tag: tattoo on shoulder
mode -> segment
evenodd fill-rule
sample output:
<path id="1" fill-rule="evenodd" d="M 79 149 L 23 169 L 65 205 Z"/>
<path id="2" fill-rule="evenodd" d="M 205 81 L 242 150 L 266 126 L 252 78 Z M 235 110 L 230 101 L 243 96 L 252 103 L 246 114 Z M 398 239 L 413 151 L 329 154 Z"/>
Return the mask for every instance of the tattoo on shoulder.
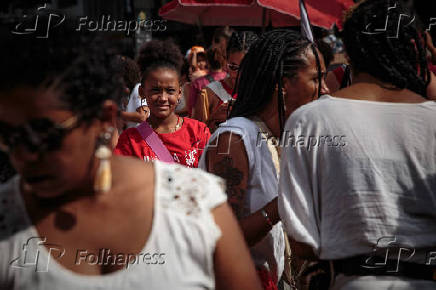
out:
<path id="1" fill-rule="evenodd" d="M 235 168 L 233 164 L 233 159 L 229 156 L 224 157 L 224 158 L 213 165 L 213 172 L 217 175 L 221 177 L 226 180 L 226 190 L 228 197 L 228 201 L 232 208 L 235 214 L 238 218 L 242 218 L 245 211 L 244 206 L 245 190 L 238 188 L 242 181 L 243 177 L 243 172 L 237 168 Z"/>

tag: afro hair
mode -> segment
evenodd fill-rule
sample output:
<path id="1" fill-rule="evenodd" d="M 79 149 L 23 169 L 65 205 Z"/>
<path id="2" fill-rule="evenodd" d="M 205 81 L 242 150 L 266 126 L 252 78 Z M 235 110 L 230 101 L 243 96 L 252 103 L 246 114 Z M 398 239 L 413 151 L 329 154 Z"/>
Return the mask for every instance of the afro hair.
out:
<path id="1" fill-rule="evenodd" d="M 146 43 L 140 48 L 138 57 L 137 58 L 137 63 L 140 69 L 142 75 L 142 79 L 144 79 L 149 71 L 160 67 L 164 67 L 172 69 L 176 71 L 178 75 L 180 75 L 183 62 L 183 56 L 178 46 L 171 40 L 153 40 Z"/>

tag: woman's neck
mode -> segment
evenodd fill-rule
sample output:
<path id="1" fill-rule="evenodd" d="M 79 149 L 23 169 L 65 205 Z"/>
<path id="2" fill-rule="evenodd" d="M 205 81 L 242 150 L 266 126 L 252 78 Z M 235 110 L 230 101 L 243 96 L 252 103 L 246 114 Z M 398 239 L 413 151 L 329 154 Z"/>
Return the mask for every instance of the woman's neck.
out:
<path id="1" fill-rule="evenodd" d="M 277 111 L 276 109 L 274 113 L 271 109 L 269 105 L 266 109 L 257 114 L 257 115 L 265 124 L 271 131 L 274 137 L 279 138 L 280 136 L 280 131 L 279 120 Z"/>
<path id="2" fill-rule="evenodd" d="M 425 101 L 426 99 L 420 95 L 408 89 L 399 89 L 395 87 L 392 84 L 383 82 L 367 73 L 359 73 L 353 76 L 353 83 L 350 87 L 337 91 L 332 96 L 344 98 L 366 100 L 372 101 L 406 103 L 419 103 Z"/>
<path id="3" fill-rule="evenodd" d="M 232 92 L 234 89 L 234 84 L 231 79 L 232 78 L 228 77 L 223 80 L 223 81 L 231 90 Z"/>
<path id="4" fill-rule="evenodd" d="M 182 124 L 179 124 L 180 121 L 179 116 L 174 113 L 168 116 L 169 117 L 163 119 L 161 118 L 156 118 L 155 116 L 151 115 L 150 116 L 148 120 L 148 121 L 153 128 L 153 129 L 159 133 L 170 133 L 175 131 L 179 128 L 177 126 Z"/>

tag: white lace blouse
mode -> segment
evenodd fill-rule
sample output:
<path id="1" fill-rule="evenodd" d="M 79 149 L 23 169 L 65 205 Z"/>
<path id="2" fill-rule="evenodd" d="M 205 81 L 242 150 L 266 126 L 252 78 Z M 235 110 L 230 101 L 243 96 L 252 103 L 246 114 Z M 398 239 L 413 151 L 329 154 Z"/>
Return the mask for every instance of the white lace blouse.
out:
<path id="1" fill-rule="evenodd" d="M 58 244 L 51 247 L 44 246 L 51 242 L 39 237 L 26 212 L 19 190 L 19 175 L 0 187 L 0 289 L 39 289 L 44 290 L 55 289 L 71 290 L 84 289 L 214 289 L 215 285 L 213 257 L 216 243 L 221 233 L 214 220 L 210 210 L 227 201 L 224 191 L 224 182 L 219 178 L 196 169 L 190 169 L 174 164 L 166 164 L 156 161 L 155 166 L 156 177 L 154 213 L 151 233 L 142 251 L 135 256 L 129 258 L 129 263 L 124 269 L 101 276 L 86 276 L 75 273 L 63 267 L 56 260 L 61 258 L 63 249 Z M 77 252 L 76 261 L 93 263 L 97 262 L 104 263 L 98 252 L 92 257 L 83 252 Z M 48 255 L 50 247 L 53 255 Z M 123 264 L 123 257 L 118 261 Z"/>

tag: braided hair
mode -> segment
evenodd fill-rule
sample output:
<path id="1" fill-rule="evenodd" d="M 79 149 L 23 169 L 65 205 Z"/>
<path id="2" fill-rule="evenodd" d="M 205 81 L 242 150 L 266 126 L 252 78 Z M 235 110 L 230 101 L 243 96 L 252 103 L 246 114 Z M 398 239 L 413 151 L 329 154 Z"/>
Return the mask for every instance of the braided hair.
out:
<path id="1" fill-rule="evenodd" d="M 292 78 L 297 75 L 298 70 L 308 65 L 304 56 L 308 48 L 312 46 L 310 41 L 299 33 L 294 31 L 282 30 L 274 30 L 264 34 L 252 45 L 242 61 L 235 87 L 235 91 L 238 96 L 229 117 L 249 117 L 254 115 L 259 112 L 272 100 L 276 86 L 278 86 L 278 96 L 280 129 L 283 129 L 284 119 L 284 102 L 282 90 L 283 84 L 283 77 Z"/>
<path id="2" fill-rule="evenodd" d="M 232 53 L 237 52 L 242 52 L 246 53 L 249 49 L 252 44 L 258 39 L 258 37 L 254 32 L 250 31 L 242 31 L 240 32 L 233 32 L 228 42 L 227 49 L 227 56 Z"/>
<path id="3" fill-rule="evenodd" d="M 342 35 L 345 47 L 353 68 L 357 73 L 362 72 L 367 73 L 384 82 L 392 84 L 398 89 L 407 89 L 426 97 L 426 89 L 430 79 L 429 71 L 427 65 L 425 48 L 423 40 L 414 24 L 407 19 L 399 24 L 397 20 L 401 20 L 401 15 L 409 15 L 407 9 L 402 6 L 401 1 L 395 0 L 368 0 L 361 3 L 351 11 L 344 24 Z M 388 16 L 390 20 L 385 31 L 368 31 L 368 28 L 379 28 L 384 26 Z"/>

